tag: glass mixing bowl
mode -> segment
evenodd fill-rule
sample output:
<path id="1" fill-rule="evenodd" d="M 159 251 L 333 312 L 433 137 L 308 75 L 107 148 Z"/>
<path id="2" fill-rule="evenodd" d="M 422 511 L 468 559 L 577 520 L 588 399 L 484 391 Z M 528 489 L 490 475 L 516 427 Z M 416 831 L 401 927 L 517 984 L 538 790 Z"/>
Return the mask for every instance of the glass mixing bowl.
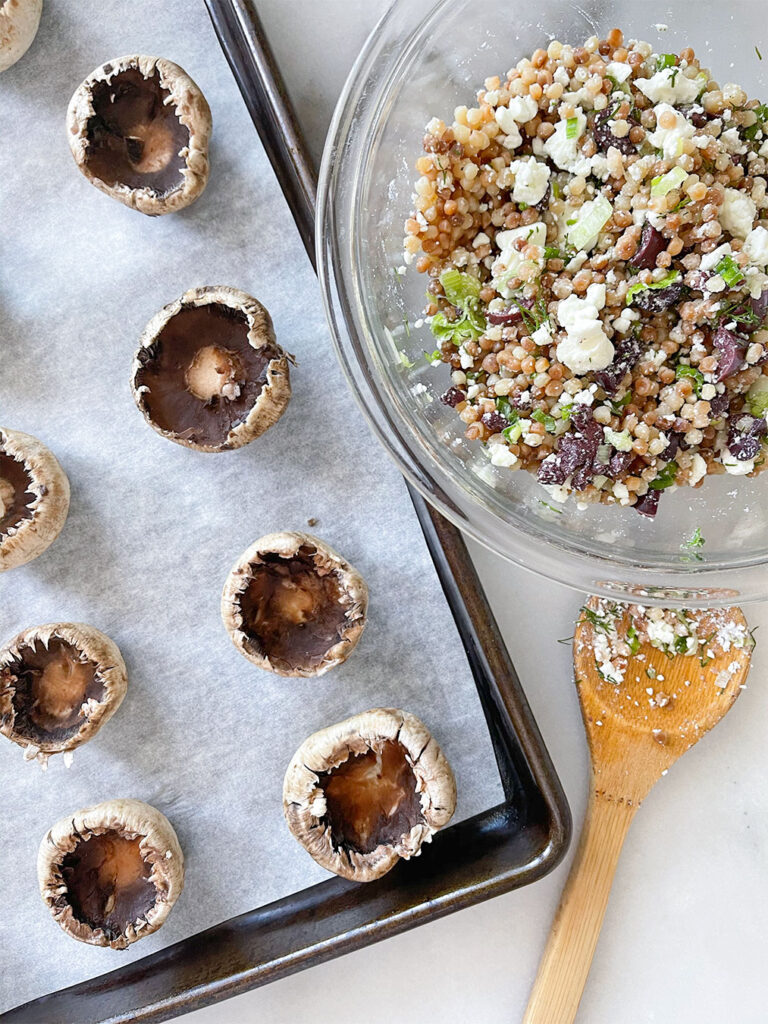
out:
<path id="1" fill-rule="evenodd" d="M 532 475 L 491 466 L 482 445 L 464 440 L 462 422 L 437 398 L 450 385 L 446 366 L 430 367 L 423 355 L 435 347 L 428 326 L 415 327 L 423 309 L 426 279 L 412 268 L 401 274 L 403 225 L 412 208 L 412 189 L 425 126 L 434 115 L 450 120 L 456 105 L 471 105 L 485 78 L 500 73 L 553 38 L 576 45 L 617 25 L 628 37 L 648 40 L 657 52 L 676 51 L 691 44 L 719 83 L 736 80 L 753 96 L 764 97 L 766 73 L 756 51 L 764 20 L 763 0 L 679 0 L 673 3 L 634 3 L 500 0 L 397 0 L 376 28 L 355 64 L 337 108 L 323 160 L 318 207 L 318 253 L 328 313 L 339 358 L 369 423 L 409 479 L 435 507 L 472 537 L 515 563 L 583 591 L 656 603 L 700 606 L 768 598 L 768 473 L 753 480 L 728 476 L 708 477 L 699 490 L 684 487 L 664 495 L 656 521 L 648 521 L 628 508 L 592 506 L 580 511 L 572 499 L 556 511 Z M 705 541 L 701 548 L 688 545 L 697 529 Z"/>

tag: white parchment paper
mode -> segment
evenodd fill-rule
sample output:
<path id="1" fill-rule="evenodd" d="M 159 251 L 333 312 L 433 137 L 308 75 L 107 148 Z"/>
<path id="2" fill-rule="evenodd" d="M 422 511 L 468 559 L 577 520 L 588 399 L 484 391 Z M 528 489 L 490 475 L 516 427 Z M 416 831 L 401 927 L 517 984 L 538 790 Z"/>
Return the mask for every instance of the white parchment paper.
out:
<path id="1" fill-rule="evenodd" d="M 489 807 L 503 796 L 481 710 L 461 646 L 400 476 L 369 433 L 347 390 L 331 349 L 316 281 L 200 0 L 46 0 L 40 33 L 27 57 L 0 78 L 0 424 L 35 434 L 55 451 L 72 483 L 71 515 L 60 538 L 40 560 L 0 576 L 0 643 L 25 627 L 60 620 L 86 621 L 106 631 L 120 646 L 129 668 L 129 692 L 119 712 L 92 742 L 77 752 L 71 770 L 56 756 L 47 771 L 23 762 L 21 748 L 0 737 L 0 1010 L 99 974 L 318 881 L 326 875 L 288 834 L 281 811 L 282 774 L 295 748 L 312 731 L 375 705 L 401 706 L 424 718 L 442 744 L 458 776 L 458 819 Z M 132 357 L 142 327 L 157 310 L 192 286 L 229 283 L 257 296 L 271 310 L 280 343 L 297 356 L 292 403 L 279 424 L 241 452 L 205 456 L 174 445 L 153 433 L 133 404 L 128 384 Z M 65 113 L 70 94 L 93 68 L 111 58 L 133 52 L 165 56 L 181 64 L 204 90 L 213 111 L 212 178 L 205 195 L 187 211 L 154 220 L 123 207 L 91 187 L 74 166 L 66 140 Z M 38 895 L 35 865 L 38 844 L 50 825 L 69 812 L 117 796 L 139 797 L 166 812 L 178 832 L 187 860 L 186 888 L 163 930 L 121 953 L 75 943 L 54 924 Z M 253 668 L 233 648 L 218 617 L 221 587 L 234 560 L 257 536 L 277 529 L 306 529 L 309 517 L 319 520 L 312 530 L 340 551 L 365 575 L 371 590 L 370 624 L 349 662 L 320 680 L 284 680 Z"/>

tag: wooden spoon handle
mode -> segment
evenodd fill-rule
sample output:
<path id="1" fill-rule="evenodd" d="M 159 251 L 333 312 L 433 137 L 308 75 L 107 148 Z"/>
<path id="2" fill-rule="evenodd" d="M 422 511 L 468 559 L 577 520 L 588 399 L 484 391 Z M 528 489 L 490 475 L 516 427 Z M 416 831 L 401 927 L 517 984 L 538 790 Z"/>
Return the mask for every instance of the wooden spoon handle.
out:
<path id="1" fill-rule="evenodd" d="M 571 1024 L 575 1017 L 590 968 L 603 920 L 618 859 L 636 808 L 608 800 L 593 789 L 586 820 L 576 855 L 555 917 L 522 1024 Z"/>

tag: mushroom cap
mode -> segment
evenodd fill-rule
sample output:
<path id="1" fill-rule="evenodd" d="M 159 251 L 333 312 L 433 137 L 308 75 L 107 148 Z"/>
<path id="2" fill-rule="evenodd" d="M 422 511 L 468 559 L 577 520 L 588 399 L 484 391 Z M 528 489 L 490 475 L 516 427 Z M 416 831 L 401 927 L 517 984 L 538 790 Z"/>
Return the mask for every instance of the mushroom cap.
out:
<path id="1" fill-rule="evenodd" d="M 127 691 L 126 666 L 117 645 L 107 636 L 94 627 L 78 623 L 54 623 L 28 629 L 20 633 L 0 650 L 0 733 L 24 748 L 26 760 L 39 759 L 44 765 L 50 755 L 73 750 L 90 740 L 118 709 Z M 14 669 L 32 663 L 37 673 L 37 690 L 30 694 L 30 684 L 21 683 Z M 57 658 L 65 657 L 69 648 L 79 655 L 77 661 L 68 660 L 62 673 L 56 671 Z M 45 663 L 54 665 L 53 676 L 43 683 Z M 79 705 L 82 724 L 67 722 Z M 85 666 L 79 677 L 73 670 L 79 663 Z M 29 712 L 30 706 L 38 707 L 34 717 Z"/>
<path id="2" fill-rule="evenodd" d="M 277 343 L 271 318 L 265 307 L 253 297 L 235 288 L 224 286 L 207 286 L 190 290 L 155 314 L 144 329 L 133 364 L 131 384 L 135 401 L 148 422 L 159 434 L 181 445 L 203 452 L 216 452 L 240 448 L 258 437 L 275 424 L 285 410 L 291 397 L 289 366 L 292 359 Z M 234 355 L 262 361 L 263 365 L 254 368 L 255 380 L 246 378 L 246 385 L 259 384 L 258 392 L 247 406 L 235 405 L 236 399 L 221 409 L 232 411 L 231 424 L 219 438 L 205 437 L 203 411 L 208 405 L 187 389 L 184 366 L 175 366 L 167 373 L 176 372 L 181 379 L 175 391 L 165 387 L 163 400 L 167 402 L 167 396 L 184 398 L 184 414 L 190 422 L 197 420 L 202 424 L 196 431 L 187 429 L 182 433 L 161 425 L 157 422 L 151 387 L 146 383 L 148 372 L 162 352 L 162 333 L 177 316 L 209 307 L 233 313 L 225 319 L 248 328 L 245 337 L 239 340 L 242 351 Z M 198 324 L 192 340 L 200 342 L 198 352 L 210 347 Z M 234 334 L 230 334 L 230 343 L 239 343 Z M 216 332 L 213 320 L 208 332 Z"/>
<path id="3" fill-rule="evenodd" d="M 0 428 L 0 572 L 20 566 L 38 557 L 49 547 L 59 534 L 66 520 L 69 508 L 70 491 L 68 479 L 52 452 L 36 438 L 19 431 Z M 24 480 L 22 496 L 31 495 L 28 503 L 21 507 L 11 499 L 12 504 L 16 504 L 19 516 L 15 524 L 4 529 L 3 523 L 8 517 L 3 495 L 4 461 L 6 474 L 10 468 L 19 478 L 19 485 Z"/>
<path id="4" fill-rule="evenodd" d="M 224 587 L 221 605 L 222 619 L 233 643 L 243 656 L 260 668 L 288 677 L 310 677 L 322 675 L 347 659 L 357 645 L 366 623 L 368 589 L 361 575 L 344 558 L 315 536 L 300 532 L 278 532 L 261 537 L 243 553 L 231 570 Z M 324 621 L 322 626 L 329 626 L 326 649 L 294 652 L 298 657 L 289 658 L 290 651 L 267 652 L 254 634 L 249 631 L 243 601 L 260 567 L 273 565 L 283 560 L 290 565 L 299 562 L 303 571 L 316 573 L 319 580 L 328 579 L 332 581 L 333 592 L 329 588 L 317 595 L 339 604 L 342 610 L 335 621 Z M 306 609 L 301 609 L 300 628 L 318 621 L 311 617 L 314 605 L 310 609 L 310 616 L 306 617 Z M 290 626 L 297 623 L 289 620 L 283 635 L 285 648 L 297 634 L 290 632 Z M 322 634 L 309 630 L 302 633 L 302 637 L 323 640 Z"/>
<path id="5" fill-rule="evenodd" d="M 5 71 L 19 60 L 26 52 L 34 40 L 38 30 L 42 9 L 42 0 L 0 0 L 0 72 Z"/>
<path id="6" fill-rule="evenodd" d="M 203 192 L 209 177 L 208 149 L 212 126 L 211 113 L 202 91 L 183 69 L 173 62 L 162 58 L 139 55 L 127 55 L 108 62 L 97 68 L 78 87 L 69 104 L 67 122 L 69 145 L 78 168 L 90 182 L 102 191 L 128 206 L 150 216 L 157 216 L 177 211 L 189 205 Z M 160 109 L 172 106 L 178 122 L 188 133 L 178 154 L 184 161 L 179 170 L 178 183 L 161 192 L 150 186 L 132 185 L 116 180 L 111 182 L 103 180 L 90 165 L 93 153 L 92 128 L 100 118 L 94 104 L 94 90 L 109 86 L 115 78 L 132 72 L 139 75 L 157 91 Z"/>
<path id="7" fill-rule="evenodd" d="M 182 891 L 184 883 L 184 858 L 176 833 L 167 818 L 155 808 L 136 799 L 115 799 L 69 814 L 58 821 L 43 838 L 39 850 L 37 864 L 39 887 L 43 899 L 55 920 L 68 935 L 88 944 L 123 949 L 161 927 Z M 78 916 L 70 901 L 70 895 L 64 873 L 67 869 L 65 859 L 90 839 L 111 833 L 128 840 L 137 839 L 142 859 L 152 867 L 148 877 L 155 890 L 154 903 L 124 928 L 117 929 L 92 924 Z M 112 896 L 117 887 L 113 884 Z"/>
<path id="8" fill-rule="evenodd" d="M 379 708 L 358 715 L 312 734 L 297 750 L 286 772 L 283 794 L 284 813 L 291 832 L 317 862 L 329 870 L 348 879 L 367 882 L 381 877 L 400 860 L 418 855 L 423 843 L 430 841 L 433 834 L 448 823 L 454 813 L 456 801 L 455 779 L 449 763 L 427 728 L 418 718 L 403 710 Z M 336 836 L 329 815 L 328 797 L 323 782 L 351 758 L 382 751 L 389 743 L 399 745 L 412 772 L 420 805 L 418 817 L 410 816 L 400 836 L 363 851 Z M 359 801 L 360 781 L 354 792 Z M 379 818 L 379 828 L 385 826 Z"/>

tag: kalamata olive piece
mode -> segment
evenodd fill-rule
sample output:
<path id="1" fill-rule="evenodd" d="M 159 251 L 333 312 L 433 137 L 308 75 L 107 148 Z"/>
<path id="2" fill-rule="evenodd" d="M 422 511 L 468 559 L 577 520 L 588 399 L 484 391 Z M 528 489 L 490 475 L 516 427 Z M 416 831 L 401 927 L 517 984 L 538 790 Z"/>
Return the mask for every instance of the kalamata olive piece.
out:
<path id="1" fill-rule="evenodd" d="M 493 433 L 499 433 L 509 425 L 507 420 L 501 414 L 496 411 L 486 412 L 482 417 L 481 422 Z"/>
<path id="2" fill-rule="evenodd" d="M 616 136 L 612 131 L 609 123 L 616 108 L 612 106 L 607 108 L 596 117 L 593 126 L 593 136 L 598 149 L 605 153 L 612 146 L 619 150 L 625 156 L 637 154 L 637 148 L 628 135 L 621 137 Z"/>
<path id="3" fill-rule="evenodd" d="M 488 323 L 497 326 L 509 325 L 518 322 L 522 319 L 522 313 L 520 306 L 530 309 L 534 307 L 534 300 L 531 298 L 523 298 L 516 301 L 520 304 L 514 305 L 506 310 L 498 312 L 488 312 L 487 317 Z"/>
<path id="4" fill-rule="evenodd" d="M 614 395 L 619 388 L 626 374 L 631 371 L 639 359 L 641 351 L 641 344 L 638 338 L 633 334 L 629 334 L 622 337 L 615 345 L 615 353 L 613 362 L 605 369 L 595 373 L 594 378 L 596 383 L 604 389 L 607 395 Z"/>
<path id="5" fill-rule="evenodd" d="M 639 247 L 631 262 L 633 266 L 639 269 L 654 269 L 658 255 L 666 249 L 667 241 L 660 232 L 649 223 L 646 223 L 643 228 Z"/>
<path id="6" fill-rule="evenodd" d="M 636 294 L 633 300 L 633 305 L 638 308 L 650 313 L 661 313 L 674 306 L 680 301 L 685 292 L 685 285 L 680 277 L 663 289 L 646 289 Z"/>
<path id="7" fill-rule="evenodd" d="M 732 331 L 720 325 L 713 336 L 712 343 L 718 354 L 718 364 L 716 381 L 720 382 L 740 371 L 744 367 L 746 346 L 745 340 L 741 338 Z"/>
<path id="8" fill-rule="evenodd" d="M 646 494 L 640 498 L 634 506 L 635 511 L 644 517 L 654 519 L 657 513 L 661 494 L 661 490 L 649 490 Z"/>
<path id="9" fill-rule="evenodd" d="M 751 461 L 760 453 L 762 437 L 768 433 L 768 425 L 764 417 L 757 417 L 744 413 L 736 418 L 729 426 L 728 441 L 728 450 L 738 461 Z"/>
<path id="10" fill-rule="evenodd" d="M 573 429 L 561 437 L 556 453 L 547 457 L 540 465 L 537 476 L 540 483 L 562 485 L 571 476 L 574 489 L 583 490 L 602 467 L 595 465 L 598 450 L 603 438 L 603 429 L 594 419 L 590 410 L 585 407 L 581 407 L 572 414 L 571 420 Z"/>
<path id="11" fill-rule="evenodd" d="M 455 387 L 451 387 L 440 397 L 440 401 L 444 404 L 454 409 L 459 404 L 466 400 L 466 393 Z"/>

